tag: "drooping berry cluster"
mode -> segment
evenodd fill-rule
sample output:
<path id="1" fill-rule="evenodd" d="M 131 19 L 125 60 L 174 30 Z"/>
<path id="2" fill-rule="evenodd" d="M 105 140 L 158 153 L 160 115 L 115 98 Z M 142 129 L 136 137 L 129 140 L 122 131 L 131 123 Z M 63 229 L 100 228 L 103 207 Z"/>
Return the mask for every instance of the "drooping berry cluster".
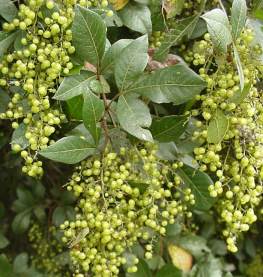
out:
<path id="1" fill-rule="evenodd" d="M 33 224 L 28 233 L 28 237 L 30 245 L 33 249 L 35 253 L 31 257 L 31 261 L 33 266 L 37 269 L 44 272 L 49 276 L 60 277 L 64 277 L 70 276 L 70 271 L 65 272 L 66 265 L 65 267 L 66 261 L 67 263 L 65 253 L 62 254 L 63 250 L 63 246 L 57 237 L 56 238 L 57 230 L 53 226 L 48 228 L 46 232 L 43 230 L 43 226 L 36 224 Z"/>
<path id="2" fill-rule="evenodd" d="M 244 89 L 240 90 L 240 77 L 233 56 L 230 52 L 228 59 L 221 60 L 217 57 L 217 65 L 215 65 L 214 55 L 209 35 L 205 34 L 205 39 L 195 43 L 193 50 L 187 52 L 185 58 L 196 66 L 203 66 L 199 69 L 200 75 L 207 81 L 207 89 L 205 94 L 198 96 L 196 100 L 201 100 L 201 107 L 192 111 L 193 116 L 199 116 L 200 120 L 196 122 L 196 127 L 200 129 L 194 133 L 193 139 L 203 144 L 194 150 L 196 160 L 200 163 L 200 169 L 214 173 L 218 180 L 209 187 L 210 195 L 219 199 L 217 206 L 221 219 L 226 226 L 222 233 L 226 238 L 229 250 L 233 252 L 237 251 L 236 243 L 239 233 L 249 230 L 249 225 L 256 221 L 257 217 L 253 208 L 258 205 L 262 197 L 263 188 L 262 184 L 263 172 L 263 117 L 262 94 L 257 87 L 258 80 L 262 78 L 259 56 L 262 52 L 261 48 L 257 45 L 252 45 L 253 33 L 251 29 L 245 29 L 236 43 L 236 47 L 239 54 L 244 74 Z M 216 132 L 220 132 L 220 119 L 216 117 L 219 113 L 223 116 L 226 127 L 221 141 L 213 143 L 209 137 L 209 127 L 212 121 L 216 122 Z"/>
<path id="3" fill-rule="evenodd" d="M 92 272 L 92 276 L 118 276 L 120 266 L 127 262 L 124 256 L 124 252 L 139 240 L 151 245 L 154 233 L 165 235 L 167 224 L 174 223 L 176 217 L 191 216 L 191 212 L 187 212 L 187 205 L 195 203 L 191 190 L 185 187 L 182 181 L 175 171 L 182 163 L 169 164 L 158 159 L 155 146 L 150 144 L 140 149 L 135 148 L 129 149 L 121 148 L 120 153 L 106 152 L 101 159 L 92 158 L 82 162 L 77 168 L 67 186 L 68 190 L 73 192 L 79 198 L 78 202 L 76 220 L 71 222 L 67 221 L 60 226 L 64 231 L 63 241 L 71 246 L 71 254 L 72 260 L 76 267 L 76 276 L 81 277 L 86 272 Z M 128 272 L 137 271 L 136 264 L 139 260 L 135 259 L 134 264 L 127 267 Z M 152 258 L 152 248 L 148 245 L 146 249 L 145 258 Z"/>
<path id="4" fill-rule="evenodd" d="M 74 15 L 74 7 L 77 3 L 86 7 L 93 6 L 104 7 L 107 1 L 99 2 L 92 1 L 74 0 L 61 1 L 43 0 L 29 0 L 26 5 L 23 4 L 19 5 L 19 11 L 16 19 L 9 23 L 3 23 L 3 29 L 6 36 L 16 36 L 14 44 L 14 49 L 5 55 L 0 61 L 0 86 L 10 93 L 11 100 L 5 113 L 0 114 L 0 119 L 8 119 L 12 121 L 12 127 L 15 129 L 19 128 L 22 130 L 21 135 L 25 135 L 27 143 L 22 145 L 17 143 L 12 145 L 12 149 L 16 152 L 21 152 L 21 156 L 26 161 L 22 171 L 30 176 L 41 177 L 43 173 L 42 162 L 37 160 L 37 152 L 52 143 L 51 136 L 66 119 L 59 106 L 51 100 L 59 84 L 62 80 L 63 76 L 68 75 L 73 67 L 70 56 L 76 51 L 72 43 L 72 33 L 70 29 Z"/>

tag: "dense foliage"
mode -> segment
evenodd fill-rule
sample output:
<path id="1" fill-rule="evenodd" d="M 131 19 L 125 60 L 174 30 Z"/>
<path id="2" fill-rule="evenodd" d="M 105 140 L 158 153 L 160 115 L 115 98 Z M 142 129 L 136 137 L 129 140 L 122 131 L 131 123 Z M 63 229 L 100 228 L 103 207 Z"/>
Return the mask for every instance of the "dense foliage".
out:
<path id="1" fill-rule="evenodd" d="M 179 0 L 34 0 L 22 1 L 0 0 L 0 153 L 1 157 L 0 166 L 1 193 L 0 204 L 0 277 L 27 276 L 42 277 L 87 276 L 108 277 L 112 276 L 141 277 L 226 277 L 237 276 L 260 277 L 263 273 L 262 231 L 263 155 L 263 105 L 262 90 L 263 68 L 263 1 Z"/>

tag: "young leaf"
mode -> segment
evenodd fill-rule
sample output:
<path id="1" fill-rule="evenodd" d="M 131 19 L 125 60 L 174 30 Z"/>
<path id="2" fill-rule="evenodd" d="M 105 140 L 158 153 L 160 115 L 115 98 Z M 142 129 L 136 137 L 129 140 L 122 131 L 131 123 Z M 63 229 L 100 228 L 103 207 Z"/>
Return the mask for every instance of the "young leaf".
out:
<path id="1" fill-rule="evenodd" d="M 17 35 L 17 32 L 10 33 L 6 33 L 1 31 L 0 34 L 0 57 L 2 57 L 6 52 L 11 45 L 14 41 Z"/>
<path id="2" fill-rule="evenodd" d="M 176 65 L 157 70 L 150 74 L 145 74 L 130 86 L 125 92 L 130 92 L 137 93 L 146 97 L 152 101 L 156 103 L 168 103 L 172 102 L 177 105 L 184 103 L 194 98 L 198 94 L 199 94 L 206 85 L 203 79 L 193 71 L 184 64 L 178 64 Z"/>
<path id="3" fill-rule="evenodd" d="M 187 126 L 188 120 L 188 116 L 182 115 L 171 115 L 173 116 L 168 116 L 159 118 L 155 118 L 153 121 L 150 129 L 154 139 L 155 139 L 160 142 L 168 142 L 177 140 L 184 132 Z"/>
<path id="4" fill-rule="evenodd" d="M 232 37 L 231 33 L 230 26 L 227 16 L 223 11 L 217 8 L 216 8 L 204 14 L 202 17 L 206 22 L 207 24 L 208 31 L 210 35 L 215 48 L 220 52 L 225 53 L 227 52 L 227 47 L 232 41 Z"/>
<path id="5" fill-rule="evenodd" d="M 101 59 L 103 56 L 105 50 L 106 40 L 106 26 L 104 22 L 100 16 L 94 12 L 90 10 L 77 5 L 75 9 L 75 15 L 72 27 L 73 39 L 73 43 L 76 49 L 76 57 L 82 62 L 80 63 L 88 62 L 99 68 Z"/>
<path id="6" fill-rule="evenodd" d="M 247 11 L 247 7 L 246 0 L 234 0 L 232 4 L 231 15 L 231 23 L 233 39 L 236 40 L 240 35 L 242 31 L 245 26 L 246 20 Z"/>
<path id="7" fill-rule="evenodd" d="M 67 100 L 72 98 L 81 94 L 88 89 L 89 84 L 92 80 L 96 80 L 96 76 L 92 73 L 88 71 L 81 71 L 80 74 L 67 77 L 63 80 L 53 98 L 57 100 Z"/>
<path id="8" fill-rule="evenodd" d="M 184 36 L 186 36 L 190 37 L 198 21 L 199 16 L 193 16 L 186 18 L 177 22 L 176 26 L 174 29 L 170 29 L 165 35 L 164 39 L 161 45 L 157 50 L 154 55 L 154 59 L 159 61 L 163 61 L 166 57 L 169 52 L 170 47 L 177 44 L 182 40 Z"/>
<path id="9" fill-rule="evenodd" d="M 217 144 L 221 142 L 224 138 L 225 135 L 228 130 L 229 126 L 229 120 L 221 110 L 217 110 L 214 116 L 210 122 L 208 126 L 208 130 L 207 137 L 208 142 L 211 143 Z"/>
<path id="10" fill-rule="evenodd" d="M 142 36 L 132 42 L 126 47 L 122 51 L 115 63 L 115 71 L 114 71 L 116 83 L 120 91 L 124 91 L 128 87 L 134 82 L 135 78 L 143 72 L 147 64 L 148 60 L 148 56 L 147 52 L 148 48 L 148 40 L 147 36 Z"/>
<path id="11" fill-rule="evenodd" d="M 6 21 L 10 22 L 14 19 L 16 18 L 17 14 L 17 9 L 14 3 L 10 0 L 0 0 L 0 16 L 2 16 Z"/>
<path id="12" fill-rule="evenodd" d="M 127 4 L 125 8 L 121 10 L 118 14 L 123 22 L 123 24 L 132 30 L 143 34 L 150 33 L 151 33 L 152 29 L 151 18 L 151 14 L 149 8 L 145 5 L 143 5 L 136 3 L 129 2 L 131 3 Z"/>
<path id="13" fill-rule="evenodd" d="M 88 91 L 84 93 L 84 101 L 82 113 L 83 113 L 83 121 L 85 126 L 89 131 L 91 133 L 96 144 L 98 143 L 100 137 L 100 133 L 101 129 L 99 128 L 98 128 L 97 124 L 101 119 L 104 113 L 104 105 L 102 100 L 97 96 L 92 93 Z"/>
<path id="14" fill-rule="evenodd" d="M 182 179 L 191 189 L 195 197 L 195 208 L 199 210 L 203 210 L 205 211 L 210 209 L 214 202 L 214 200 L 210 195 L 208 190 L 208 186 L 213 184 L 213 182 L 210 177 L 206 174 L 202 172 L 188 166 L 184 165 L 181 169 L 178 170 L 178 173 Z"/>
<path id="15" fill-rule="evenodd" d="M 72 136 L 68 136 L 70 137 L 65 137 L 59 140 L 55 143 L 44 149 L 39 152 L 40 155 L 44 157 L 55 161 L 64 163 L 69 164 L 73 164 L 77 163 L 81 161 L 87 157 L 93 154 L 95 150 L 94 146 L 93 146 L 87 141 L 78 137 Z"/>
<path id="16" fill-rule="evenodd" d="M 142 140 L 153 141 L 152 135 L 149 130 L 144 129 L 141 127 L 150 127 L 152 119 L 151 118 L 150 112 L 146 104 L 142 100 L 138 99 L 136 95 L 128 95 L 124 96 L 120 96 L 118 100 L 117 109 L 117 116 L 121 126 L 123 129 L 132 135 Z"/>
<path id="17" fill-rule="evenodd" d="M 240 58 L 238 51 L 235 45 L 233 45 L 234 57 L 237 68 L 240 81 L 240 87 L 242 91 L 244 88 L 244 74 Z"/>

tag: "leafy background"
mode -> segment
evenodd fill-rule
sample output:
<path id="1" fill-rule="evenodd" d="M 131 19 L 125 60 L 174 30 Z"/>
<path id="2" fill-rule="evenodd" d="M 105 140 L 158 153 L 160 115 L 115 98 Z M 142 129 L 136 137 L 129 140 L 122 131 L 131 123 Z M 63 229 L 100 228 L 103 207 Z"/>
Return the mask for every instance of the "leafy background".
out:
<path id="1" fill-rule="evenodd" d="M 36 254 L 29 242 L 27 233 L 32 223 L 37 222 L 47 233 L 47 228 L 53 225 L 58 226 L 66 220 L 74 217 L 74 198 L 61 187 L 72 173 L 72 167 L 67 165 L 74 164 L 95 153 L 96 149 L 107 139 L 98 123 L 103 117 L 105 103 L 96 95 L 101 93 L 107 96 L 109 86 L 113 87 L 117 95 L 114 110 L 118 127 L 112 135 L 118 137 L 115 143 L 124 142 L 122 129 L 135 139 L 151 141 L 156 138 L 160 143 L 160 154 L 166 159 L 181 159 L 186 164 L 180 171 L 180 175 L 194 192 L 197 199 L 192 222 L 185 224 L 178 222 L 167 227 L 167 236 L 156 241 L 155 256 L 150 260 L 145 260 L 143 251 L 138 243 L 128 255 L 136 254 L 140 259 L 137 273 L 125 273 L 130 277 L 168 277 L 172 276 L 213 277 L 248 276 L 247 270 L 256 271 L 262 263 L 262 224 L 259 220 L 239 244 L 240 251 L 236 254 L 228 254 L 224 241 L 217 237 L 221 226 L 214 221 L 213 212 L 213 202 L 206 189 L 212 181 L 210 177 L 200 172 L 192 178 L 193 169 L 189 164 L 189 151 L 184 150 L 192 147 L 191 142 L 186 141 L 184 145 L 179 139 L 186 132 L 193 132 L 187 116 L 182 115 L 189 101 L 206 86 L 199 76 L 182 63 L 158 69 L 151 74 L 145 72 L 145 68 L 150 65 L 148 57 L 148 38 L 144 35 L 156 31 L 163 31 L 166 27 L 161 11 L 160 1 L 151 1 L 137 0 L 120 2 L 112 22 L 106 18 L 108 39 L 112 43 L 110 48 L 106 39 L 106 25 L 96 13 L 86 13 L 84 9 L 77 7 L 75 20 L 72 27 L 77 53 L 75 57 L 76 65 L 74 69 L 78 74 L 65 78 L 54 96 L 56 100 L 62 101 L 69 118 L 84 121 L 78 125 L 71 122 L 59 133 L 56 143 L 41 151 L 40 155 L 52 161 L 45 161 L 45 174 L 41 181 L 33 180 L 21 174 L 22 159 L 10 151 L 10 141 L 27 147 L 27 142 L 24 138 L 24 127 L 22 123 L 14 133 L 5 122 L 0 121 L 0 149 L 1 153 L 0 170 L 1 189 L 0 216 L 1 223 L 0 234 L 0 270 L 1 276 L 50 276 L 45 272 L 37 270 L 31 262 Z M 227 19 L 221 10 L 203 12 L 211 8 L 204 3 L 196 15 L 184 16 L 179 6 L 185 1 L 180 1 L 165 12 L 170 16 L 179 18 L 178 25 L 165 33 L 162 45 L 154 54 L 154 60 L 163 64 L 171 47 L 201 36 L 207 31 L 205 25 L 199 28 L 201 17 L 208 23 L 208 32 L 217 34 L 218 38 L 212 42 L 219 52 L 225 52 L 231 41 Z M 228 124 L 222 114 L 218 113 L 209 127 L 208 134 L 210 142 L 217 143 L 225 132 Z M 263 17 L 262 9 L 263 1 L 246 1 L 250 11 L 251 21 L 260 31 Z M 2 22 L 12 20 L 16 12 L 16 6 L 10 1 L 0 0 L 0 13 Z M 0 37 L 0 57 L 15 40 L 16 33 L 7 37 L 1 32 Z M 3 91 L 0 95 L 0 111 L 4 111 L 9 97 Z M 70 264 L 65 257 L 59 277 L 69 272 Z M 85 60 L 89 60 L 92 70 L 87 72 L 79 70 Z M 234 38 L 240 32 L 233 14 L 231 24 L 234 28 Z M 88 34 L 95 39 L 95 45 L 90 38 L 83 37 L 83 33 Z M 232 3 L 225 1 L 224 6 L 229 10 Z M 86 22 L 94 22 L 94 27 L 88 30 L 89 26 Z M 237 0 L 236 2 L 241 13 L 244 9 Z M 243 68 L 237 64 L 241 77 Z M 113 84 L 105 82 L 110 79 L 114 80 Z M 186 269 L 191 269 L 187 274 L 182 272 Z M 101 76 L 99 84 L 95 77 Z M 145 105 L 145 98 L 149 101 L 149 105 Z M 68 249 L 63 249 L 63 253 L 67 254 Z M 262 40 L 262 33 L 257 38 Z M 152 117 L 153 111 L 158 112 Z M 178 257 L 183 257 L 183 263 Z M 178 75 L 174 77 L 175 70 Z"/>

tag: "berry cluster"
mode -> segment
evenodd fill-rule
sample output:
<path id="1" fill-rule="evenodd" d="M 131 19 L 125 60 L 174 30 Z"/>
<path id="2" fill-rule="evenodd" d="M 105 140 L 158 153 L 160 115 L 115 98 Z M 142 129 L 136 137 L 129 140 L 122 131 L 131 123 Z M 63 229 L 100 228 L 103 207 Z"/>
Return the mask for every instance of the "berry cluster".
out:
<path id="1" fill-rule="evenodd" d="M 203 145 L 194 149 L 195 157 L 200 164 L 200 170 L 209 171 L 216 176 L 217 181 L 209 187 L 210 195 L 218 198 L 217 210 L 226 226 L 223 232 L 227 242 L 229 251 L 237 252 L 236 243 L 239 233 L 249 230 L 249 225 L 257 220 L 254 209 L 259 203 L 262 197 L 263 188 L 262 184 L 263 172 L 263 114 L 262 95 L 257 86 L 257 82 L 262 76 L 260 69 L 259 54 L 263 53 L 258 45 L 252 45 L 253 35 L 252 30 L 245 29 L 235 44 L 240 57 L 244 73 L 244 90 L 240 91 L 240 78 L 236 66 L 230 53 L 227 60 L 222 62 L 218 56 L 217 65 L 214 64 L 212 45 L 209 35 L 205 35 L 205 39 L 196 43 L 193 50 L 187 52 L 185 58 L 196 66 L 203 66 L 199 68 L 200 75 L 207 81 L 207 89 L 205 94 L 198 96 L 196 100 L 201 100 L 201 107 L 192 111 L 193 116 L 199 116 L 196 126 L 199 130 L 193 133 L 193 139 L 199 142 Z M 227 123 L 227 127 L 221 141 L 214 143 L 208 136 L 209 126 L 214 119 L 219 129 L 221 123 L 217 117 L 219 111 Z"/>
<path id="2" fill-rule="evenodd" d="M 14 35 L 16 31 L 17 37 L 14 44 L 14 50 L 4 55 L 0 62 L 0 86 L 10 93 L 11 100 L 5 113 L 0 114 L 0 119 L 8 119 L 12 121 L 12 127 L 15 129 L 20 128 L 26 131 L 24 134 L 28 145 L 12 144 L 13 151 L 20 152 L 22 157 L 25 161 L 23 172 L 34 177 L 41 177 L 43 173 L 42 162 L 37 160 L 37 151 L 47 147 L 52 141 L 50 137 L 62 123 L 67 119 L 58 106 L 51 101 L 52 97 L 64 76 L 68 75 L 73 67 L 70 57 L 75 51 L 72 41 L 72 33 L 70 28 L 74 15 L 74 5 L 79 4 L 85 6 L 105 6 L 107 1 L 100 2 L 82 0 L 78 1 L 74 0 L 61 1 L 43 0 L 29 0 L 26 5 L 23 4 L 19 5 L 18 17 L 11 22 L 3 24 L 3 29 L 7 35 Z"/>
<path id="3" fill-rule="evenodd" d="M 87 272 L 91 272 L 93 276 L 118 276 L 120 266 L 127 263 L 124 253 L 139 240 L 146 245 L 145 258 L 151 259 L 152 255 L 152 243 L 154 239 L 154 233 L 165 235 L 167 225 L 175 222 L 175 218 L 184 216 L 191 217 L 191 212 L 187 212 L 187 206 L 196 203 L 190 189 L 185 187 L 181 179 L 176 173 L 176 169 L 182 166 L 182 162 L 171 164 L 157 158 L 155 145 L 147 144 L 145 148 L 120 149 L 120 153 L 106 151 L 101 159 L 92 158 L 82 162 L 77 168 L 67 186 L 68 190 L 73 192 L 79 198 L 78 202 L 76 220 L 71 222 L 67 221 L 62 224 L 61 229 L 65 231 L 62 240 L 70 245 L 72 260 L 76 267 L 76 277 L 82 277 Z M 138 259 L 134 259 L 134 263 L 126 265 L 128 272 L 135 272 Z"/>
<path id="4" fill-rule="evenodd" d="M 57 232 L 55 227 L 51 227 L 47 230 L 46 235 L 43 231 L 43 227 L 38 224 L 34 223 L 30 229 L 28 233 L 28 238 L 31 246 L 35 253 L 31 258 L 32 264 L 35 268 L 46 273 L 55 277 L 68 277 L 70 276 L 69 272 L 64 272 L 66 260 L 65 262 L 65 256 L 60 256 L 63 250 L 63 246 L 60 241 L 56 237 Z"/>
<path id="5" fill-rule="evenodd" d="M 154 31 L 149 39 L 150 43 L 150 45 L 149 43 L 150 48 L 156 48 L 160 47 L 161 44 L 164 38 L 164 32 L 159 31 L 155 31 L 155 33 Z"/>

